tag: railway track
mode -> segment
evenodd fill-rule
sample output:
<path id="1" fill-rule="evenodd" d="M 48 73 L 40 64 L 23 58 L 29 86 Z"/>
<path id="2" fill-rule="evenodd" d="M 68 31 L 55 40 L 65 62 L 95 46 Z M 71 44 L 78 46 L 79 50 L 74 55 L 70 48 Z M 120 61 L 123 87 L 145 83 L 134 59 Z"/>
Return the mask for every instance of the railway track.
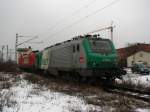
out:
<path id="1" fill-rule="evenodd" d="M 113 85 L 113 86 L 105 88 L 104 89 L 105 91 L 113 93 L 118 94 L 129 97 L 131 97 L 145 101 L 150 103 L 150 92 L 149 91 L 145 91 L 136 89 L 129 88 L 116 85 Z"/>

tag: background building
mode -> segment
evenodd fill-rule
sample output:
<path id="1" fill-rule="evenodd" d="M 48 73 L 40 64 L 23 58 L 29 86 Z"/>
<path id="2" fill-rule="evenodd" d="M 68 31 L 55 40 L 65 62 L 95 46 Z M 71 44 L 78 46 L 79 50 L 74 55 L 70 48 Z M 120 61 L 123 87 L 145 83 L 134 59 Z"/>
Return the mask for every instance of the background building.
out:
<path id="1" fill-rule="evenodd" d="M 127 58 L 127 65 L 128 67 L 132 67 L 133 63 L 143 63 L 149 67 L 150 67 L 150 52 L 144 51 L 140 51 L 132 55 Z"/>
<path id="2" fill-rule="evenodd" d="M 117 49 L 118 54 L 119 58 L 119 65 L 123 67 L 133 67 L 131 66 L 135 63 L 143 63 L 147 65 L 149 68 L 150 66 L 150 44 L 140 43 L 136 43 L 138 44 L 134 44 L 124 48 Z"/>

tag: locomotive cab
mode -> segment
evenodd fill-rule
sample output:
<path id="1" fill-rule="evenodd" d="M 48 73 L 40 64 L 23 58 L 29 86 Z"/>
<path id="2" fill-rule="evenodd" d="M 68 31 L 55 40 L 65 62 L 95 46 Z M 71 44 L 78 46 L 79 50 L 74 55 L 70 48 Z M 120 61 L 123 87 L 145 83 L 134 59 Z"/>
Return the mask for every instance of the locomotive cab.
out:
<path id="1" fill-rule="evenodd" d="M 92 37 L 90 38 L 85 38 L 83 42 L 84 47 L 86 52 L 87 60 L 87 69 L 92 71 L 92 74 L 97 76 L 99 77 L 112 78 L 119 77 L 123 74 L 124 76 L 125 72 L 118 68 L 117 55 L 116 51 L 112 42 L 108 39 L 96 38 L 92 38 Z"/>
<path id="2" fill-rule="evenodd" d="M 107 39 L 90 39 L 89 42 L 91 52 L 89 54 L 89 58 L 88 63 L 89 67 L 96 68 L 101 69 L 99 68 L 104 69 L 113 68 L 117 67 L 117 56 L 115 50 L 111 41 Z"/>

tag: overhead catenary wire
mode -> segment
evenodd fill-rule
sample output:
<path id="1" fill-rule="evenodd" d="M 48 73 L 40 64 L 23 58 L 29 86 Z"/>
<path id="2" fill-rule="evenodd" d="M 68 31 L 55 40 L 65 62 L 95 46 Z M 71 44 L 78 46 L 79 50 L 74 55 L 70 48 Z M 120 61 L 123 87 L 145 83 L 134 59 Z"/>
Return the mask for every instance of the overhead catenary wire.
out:
<path id="1" fill-rule="evenodd" d="M 82 10 L 87 8 L 97 1 L 98 0 L 92 0 L 91 2 L 87 4 L 82 7 L 81 7 L 70 14 L 71 15 L 66 16 L 59 21 L 55 23 L 52 27 L 50 27 L 48 31 L 50 31 L 54 29 L 55 27 L 59 25 L 63 22 L 69 19 L 75 15 L 81 12 Z"/>
<path id="2" fill-rule="evenodd" d="M 25 41 L 21 43 L 17 44 L 17 46 L 21 45 L 25 43 L 30 42 L 30 41 L 35 39 L 39 37 L 37 36 L 36 36 L 32 37 L 32 38 Z"/>
<path id="3" fill-rule="evenodd" d="M 46 40 L 50 37 L 51 38 L 60 33 L 67 29 L 68 29 L 79 23 L 84 20 L 89 18 L 89 17 L 94 15 L 98 13 L 111 6 L 115 4 L 121 0 L 115 0 L 113 1 L 112 2 L 97 10 L 83 17 L 71 24 L 56 32 L 52 34 L 48 37 L 45 39 L 43 40 Z"/>

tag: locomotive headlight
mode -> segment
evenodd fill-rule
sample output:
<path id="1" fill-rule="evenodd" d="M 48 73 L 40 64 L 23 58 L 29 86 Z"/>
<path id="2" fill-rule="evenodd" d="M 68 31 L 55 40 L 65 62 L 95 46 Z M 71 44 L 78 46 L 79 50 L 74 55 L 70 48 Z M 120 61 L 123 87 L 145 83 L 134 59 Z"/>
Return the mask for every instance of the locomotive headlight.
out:
<path id="1" fill-rule="evenodd" d="M 96 62 L 93 62 L 93 66 L 96 66 Z"/>
<path id="2" fill-rule="evenodd" d="M 94 62 L 93 61 L 92 66 L 96 67 L 100 65 L 96 62 Z"/>

